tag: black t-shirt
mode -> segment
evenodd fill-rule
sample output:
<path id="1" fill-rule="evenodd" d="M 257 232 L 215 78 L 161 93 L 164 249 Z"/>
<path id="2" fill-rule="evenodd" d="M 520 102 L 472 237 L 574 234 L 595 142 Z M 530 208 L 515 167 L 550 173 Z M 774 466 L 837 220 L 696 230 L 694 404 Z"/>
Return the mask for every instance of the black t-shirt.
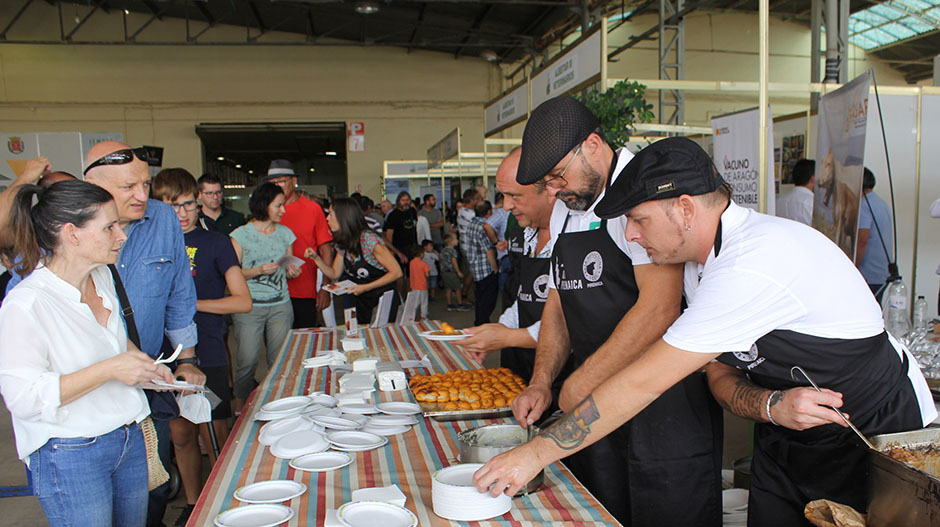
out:
<path id="1" fill-rule="evenodd" d="M 239 265 L 233 246 L 229 238 L 221 233 L 207 231 L 198 227 L 184 235 L 187 252 L 198 299 L 203 300 L 224 298 L 226 288 L 225 274 L 231 267 Z M 225 320 L 223 315 L 201 312 L 197 312 L 193 318 L 197 326 L 198 342 L 196 352 L 201 364 L 205 366 L 224 366 L 228 363 L 224 344 L 225 332 Z"/>
<path id="2" fill-rule="evenodd" d="M 395 209 L 390 212 L 385 222 L 385 230 L 393 229 L 392 243 L 398 250 L 407 254 L 407 250 L 418 243 L 416 230 L 417 214 L 413 208 L 410 207 L 405 210 Z"/>

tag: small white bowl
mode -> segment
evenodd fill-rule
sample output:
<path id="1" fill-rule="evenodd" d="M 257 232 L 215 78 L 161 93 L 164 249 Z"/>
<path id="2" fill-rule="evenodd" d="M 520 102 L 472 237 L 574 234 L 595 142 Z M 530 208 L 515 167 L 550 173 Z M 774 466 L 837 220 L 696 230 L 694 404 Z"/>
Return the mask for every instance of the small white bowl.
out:
<path id="1" fill-rule="evenodd" d="M 737 488 L 731 488 L 722 491 L 723 512 L 727 513 L 740 512 L 747 510 L 749 492 L 745 489 Z"/>

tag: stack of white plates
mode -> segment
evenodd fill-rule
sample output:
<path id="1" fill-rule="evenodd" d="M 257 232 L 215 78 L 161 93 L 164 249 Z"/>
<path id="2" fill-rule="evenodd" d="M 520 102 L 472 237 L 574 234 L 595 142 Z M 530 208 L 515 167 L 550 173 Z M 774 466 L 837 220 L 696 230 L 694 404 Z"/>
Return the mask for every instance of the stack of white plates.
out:
<path id="1" fill-rule="evenodd" d="M 331 395 L 321 392 L 312 392 L 308 397 L 315 403 L 331 408 L 337 406 L 337 399 Z"/>
<path id="2" fill-rule="evenodd" d="M 312 404 L 311 398 L 305 396 L 291 396 L 269 402 L 262 406 L 254 416 L 254 420 L 267 421 L 279 419 L 299 414 Z"/>
<path id="3" fill-rule="evenodd" d="M 376 409 L 384 414 L 395 415 L 411 415 L 421 413 L 421 408 L 416 403 L 396 401 L 390 401 L 377 404 Z"/>
<path id="4" fill-rule="evenodd" d="M 270 448 L 271 454 L 278 458 L 287 459 L 292 459 L 310 453 L 323 452 L 329 448 L 329 444 L 322 433 L 316 430 L 311 429 L 292 432 L 282 437 L 272 444 Z"/>
<path id="5" fill-rule="evenodd" d="M 745 527 L 747 524 L 747 515 L 749 492 L 745 489 L 733 488 L 723 490 L 722 496 L 723 506 L 723 527 Z"/>
<path id="6" fill-rule="evenodd" d="M 361 427 L 361 424 L 356 420 L 349 419 L 341 416 L 324 416 L 314 415 L 309 418 L 316 424 L 324 427 L 328 429 L 339 430 L 355 430 Z"/>
<path id="7" fill-rule="evenodd" d="M 362 414 L 350 413 L 341 413 L 340 417 L 354 422 L 360 427 L 364 426 L 369 420 L 368 416 Z"/>
<path id="8" fill-rule="evenodd" d="M 411 430 L 413 426 L 407 425 L 395 425 L 381 426 L 367 424 L 360 429 L 361 431 L 371 433 L 380 436 L 384 436 L 386 437 L 405 433 Z"/>
<path id="9" fill-rule="evenodd" d="M 354 501 L 342 505 L 337 511 L 337 516 L 342 524 L 351 527 L 417 527 L 419 519 L 409 510 L 400 506 L 378 501 Z"/>
<path id="10" fill-rule="evenodd" d="M 502 493 L 497 497 L 493 497 L 488 493 L 480 493 L 473 484 L 472 480 L 474 472 L 484 465 L 480 464 L 460 464 L 447 467 L 437 471 L 432 476 L 432 500 L 434 513 L 443 518 L 459 521 L 480 521 L 503 515 L 511 509 L 512 504 L 511 497 Z"/>
<path id="11" fill-rule="evenodd" d="M 326 439 L 330 444 L 332 449 L 347 452 L 359 452 L 371 450 L 383 446 L 388 443 L 388 438 L 376 435 L 371 433 L 359 431 L 339 431 L 326 434 Z"/>

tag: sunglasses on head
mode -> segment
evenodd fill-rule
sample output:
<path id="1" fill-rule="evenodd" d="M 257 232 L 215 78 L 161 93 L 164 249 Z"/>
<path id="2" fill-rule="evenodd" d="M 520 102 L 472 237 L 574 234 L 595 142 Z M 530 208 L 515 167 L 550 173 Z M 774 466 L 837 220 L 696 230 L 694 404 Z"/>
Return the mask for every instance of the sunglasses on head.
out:
<path id="1" fill-rule="evenodd" d="M 134 157 L 149 164 L 152 158 L 147 148 L 140 148 L 124 149 L 115 151 L 100 158 L 88 165 L 83 171 L 83 175 L 87 175 L 90 170 L 98 166 L 113 165 L 123 165 L 132 162 Z"/>

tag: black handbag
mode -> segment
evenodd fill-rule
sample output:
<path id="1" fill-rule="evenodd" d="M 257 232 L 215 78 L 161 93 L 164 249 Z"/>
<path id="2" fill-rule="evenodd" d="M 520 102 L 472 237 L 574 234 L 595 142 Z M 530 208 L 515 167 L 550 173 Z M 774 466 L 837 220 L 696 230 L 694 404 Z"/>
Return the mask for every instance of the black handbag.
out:
<path id="1" fill-rule="evenodd" d="M 109 264 L 108 267 L 113 278 L 117 295 L 122 308 L 120 313 L 124 319 L 129 339 L 138 349 L 142 349 L 139 335 L 133 315 L 134 311 L 129 301 L 122 281 L 114 264 Z M 151 417 L 156 420 L 168 421 L 179 417 L 179 406 L 171 392 L 159 392 L 152 390 L 143 390 L 146 396 L 151 409 Z"/>

